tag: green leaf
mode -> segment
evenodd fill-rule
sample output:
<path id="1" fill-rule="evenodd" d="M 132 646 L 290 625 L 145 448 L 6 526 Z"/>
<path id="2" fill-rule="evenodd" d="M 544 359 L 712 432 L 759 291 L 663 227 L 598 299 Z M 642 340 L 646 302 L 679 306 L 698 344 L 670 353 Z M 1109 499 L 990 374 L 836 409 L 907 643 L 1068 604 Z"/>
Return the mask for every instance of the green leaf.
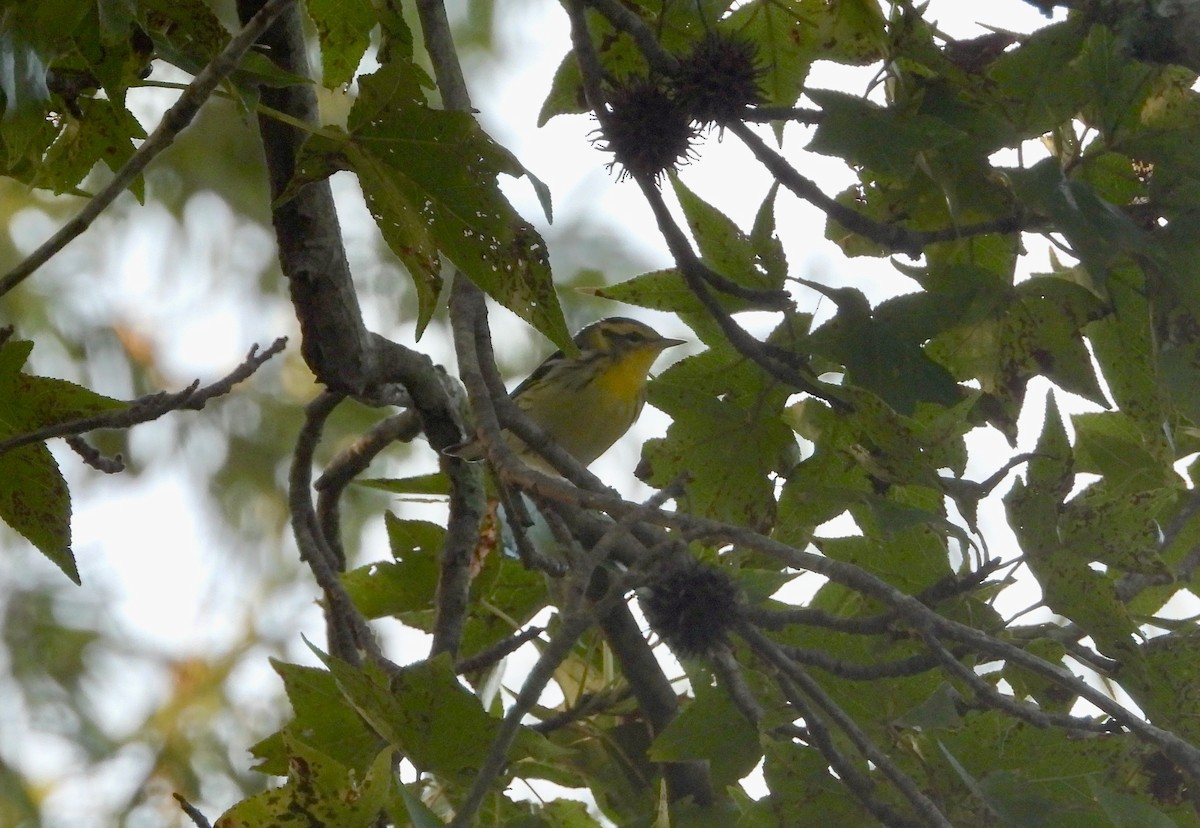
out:
<path id="1" fill-rule="evenodd" d="M 1129 492 L 1105 479 L 1092 485 L 1060 507 L 1058 533 L 1064 548 L 1088 561 L 1097 561 L 1121 571 L 1169 576 L 1169 570 L 1158 555 L 1162 528 L 1169 520 L 1169 512 L 1177 503 L 1176 495 L 1184 489 L 1180 480 L 1178 489 L 1157 489 L 1146 491 Z"/>
<path id="2" fill-rule="evenodd" d="M 44 444 L 26 445 L 0 455 L 0 518 L 28 540 L 75 583 L 81 584 L 71 548 L 71 504 L 69 491 L 49 450 Z"/>
<path id="3" fill-rule="evenodd" d="M 817 41 L 821 58 L 851 65 L 865 65 L 883 58 L 890 45 L 886 22 L 879 4 L 871 0 L 805 0 L 805 6 L 818 12 L 820 24 Z"/>
<path id="4" fill-rule="evenodd" d="M 756 44 L 756 60 L 764 70 L 758 84 L 763 93 L 765 106 L 791 107 L 796 103 L 804 87 L 804 83 L 813 62 L 816 58 L 820 36 L 822 10 L 809 1 L 785 0 L 781 2 L 742 3 L 728 18 L 726 28 Z"/>
<path id="5" fill-rule="evenodd" d="M 878 174 L 898 179 L 906 179 L 917 171 L 918 158 L 923 154 L 951 144 L 965 137 L 962 131 L 935 118 L 877 105 L 859 96 L 828 90 L 809 89 L 805 92 L 822 108 L 822 118 L 812 141 L 807 147 L 810 151 L 842 158 L 851 164 L 865 167 Z M 887 135 L 887 141 L 878 140 L 881 135 Z"/>
<path id="6" fill-rule="evenodd" d="M 1074 479 L 1071 449 L 1056 401 L 1053 396 L 1048 396 L 1043 429 L 1034 453 L 1027 466 L 1026 481 L 1017 480 L 1003 499 L 1009 522 L 1026 556 L 1047 555 L 1059 547 L 1058 512 L 1060 505 L 1071 489 Z"/>
<path id="7" fill-rule="evenodd" d="M 348 769 L 361 773 L 367 772 L 383 746 L 379 736 L 365 726 L 362 719 L 343 697 L 331 672 L 322 669 L 286 663 L 272 659 L 272 666 L 282 679 L 295 716 L 280 734 L 283 746 L 300 742 L 320 751 Z M 286 762 L 268 762 L 257 767 L 260 772 L 283 776 L 287 774 Z M 251 752 L 263 758 L 267 758 L 256 746 Z"/>
<path id="8" fill-rule="evenodd" d="M 20 447 L 0 454 L 0 517 L 28 540 L 78 585 L 79 576 L 70 546 L 70 496 L 65 482 L 48 448 L 42 442 Z M 97 394 L 67 381 L 27 375 L 21 371 L 33 345 L 25 341 L 9 341 L 0 346 L 0 441 L 90 415 L 126 407 L 125 403 Z"/>
<path id="9" fill-rule="evenodd" d="M 995 85 L 995 95 L 1018 134 L 1029 137 L 1040 136 L 1068 120 L 1079 111 L 1087 100 L 1087 82 L 1071 64 L 1081 48 L 1085 32 L 1077 20 L 1072 19 L 1042 28 L 1022 42 L 1021 46 L 998 57 L 989 68 L 988 75 Z"/>
<path id="10" fill-rule="evenodd" d="M 993 771 L 980 778 L 977 791 L 990 810 L 999 816 L 1003 825 L 1015 828 L 1053 828 L 1061 823 L 1065 813 L 1064 807 L 1037 787 L 1032 785 L 1026 774 L 1012 771 Z"/>
<path id="11" fill-rule="evenodd" d="M 1102 474 L 1115 492 L 1131 494 L 1181 486 L 1183 482 L 1172 468 L 1173 455 L 1162 434 L 1147 433 L 1133 419 L 1121 412 L 1102 412 L 1075 415 L 1072 420 L 1077 435 L 1075 453 L 1078 471 Z"/>
<path id="12" fill-rule="evenodd" d="M 447 531 L 440 526 L 422 521 L 402 521 L 389 512 L 384 515 L 392 553 L 396 561 L 370 564 L 343 574 L 341 580 L 356 607 L 370 619 L 428 610 L 432 607 L 439 573 L 438 559 Z"/>
<path id="13" fill-rule="evenodd" d="M 611 22 L 597 11 L 587 8 L 585 14 L 593 48 L 607 76 L 621 83 L 632 76 L 645 76 L 648 71 L 646 60 L 632 38 L 625 32 L 614 28 Z M 572 50 L 563 58 L 552 80 L 550 92 L 539 113 L 537 125 L 542 127 L 554 116 L 562 114 L 577 114 L 590 111 L 582 86 L 582 78 L 575 54 Z"/>
<path id="14" fill-rule="evenodd" d="M 1012 438 L 1029 379 L 1042 374 L 1063 388 L 1105 407 L 1107 400 L 1097 380 L 1081 331 L 1090 323 L 1104 316 L 1107 308 L 1089 289 L 1057 276 L 1037 276 L 1009 290 L 1003 301 L 985 297 L 980 309 L 990 312 L 936 336 L 927 349 L 932 357 L 949 368 L 959 379 L 976 378 L 995 405 L 988 418 Z"/>
<path id="15" fill-rule="evenodd" d="M 64 128 L 47 152 L 42 169 L 43 173 L 34 181 L 34 185 L 51 189 L 56 193 L 77 192 L 76 187 L 100 161 L 116 172 L 131 158 L 135 150 L 133 141 L 146 138 L 145 133 L 138 121 L 125 107 L 105 99 L 87 98 L 77 102 L 79 117 L 66 117 Z M 139 176 L 130 187 L 139 201 L 144 200 L 144 180 Z"/>
<path id="16" fill-rule="evenodd" d="M 812 539 L 813 533 L 818 526 L 842 514 L 873 491 L 872 483 L 862 465 L 850 461 L 844 454 L 820 446 L 812 456 L 804 460 L 789 473 L 779 499 L 779 514 L 774 536 L 779 541 L 803 549 Z"/>
<path id="17" fill-rule="evenodd" d="M 588 293 L 603 298 L 645 308 L 683 314 L 702 314 L 706 312 L 704 306 L 689 287 L 677 269 L 671 268 L 641 274 L 615 285 L 586 289 Z M 721 295 L 722 303 L 732 303 L 736 301 Z"/>
<path id="18" fill-rule="evenodd" d="M 771 186 L 756 214 L 750 237 L 754 257 L 769 280 L 783 284 L 786 280 L 788 269 L 785 251 L 782 242 L 776 234 L 776 224 L 774 208 L 779 185 L 777 180 Z"/>
<path id="19" fill-rule="evenodd" d="M 27 375 L 20 371 L 34 346 L 30 341 L 9 341 L 0 347 L 0 440 L 40 428 L 59 424 L 98 413 L 126 408 L 128 404 L 99 394 L 74 383 L 59 379 Z"/>
<path id="20" fill-rule="evenodd" d="M 703 262 L 718 273 L 740 286 L 760 290 L 781 290 L 786 274 L 786 264 L 781 271 L 779 267 L 783 254 L 777 240 L 772 246 L 770 225 L 760 231 L 768 237 L 756 242 L 741 231 L 729 218 L 688 189 L 677 176 L 672 175 L 671 180 L 677 197 Z M 757 253 L 760 243 L 767 248 L 767 258 L 762 260 Z M 774 222 L 769 213 L 762 221 Z"/>
<path id="21" fill-rule="evenodd" d="M 538 115 L 537 126 L 543 128 L 555 115 L 570 114 L 578 114 L 590 111 L 582 86 L 582 76 L 574 52 L 570 51 L 565 55 L 553 77 L 549 94 L 543 103 Z"/>
<path id="22" fill-rule="evenodd" d="M 765 759 L 763 773 L 770 793 L 760 801 L 765 812 L 766 825 L 779 825 L 779 815 L 793 815 L 802 814 L 815 825 L 842 826 L 871 825 L 874 821 L 855 797 L 846 796 L 844 784 L 830 772 L 827 760 L 814 748 L 803 747 L 773 739 L 764 740 Z"/>
<path id="23" fill-rule="evenodd" d="M 514 211 L 498 188 L 498 173 L 521 174 L 517 160 L 487 136 L 470 113 L 435 110 L 424 103 L 416 70 L 393 63 L 360 80 L 361 92 L 350 113 L 347 134 L 330 128 L 311 137 L 303 146 L 289 191 L 340 169 L 351 169 L 358 175 L 368 207 L 390 248 L 410 272 L 418 293 L 418 332 L 423 331 L 434 311 L 442 283 L 440 255 L 444 255 L 477 285 L 564 349 L 570 340 L 552 281 L 546 247 L 537 231 Z"/>
<path id="24" fill-rule="evenodd" d="M 1099 784 L 1093 777 L 1088 778 L 1091 793 L 1114 828 L 1178 828 L 1178 824 L 1163 813 L 1149 804 L 1143 799 L 1117 792 Z"/>
<path id="25" fill-rule="evenodd" d="M 1015 696 L 1019 698 L 1030 697 L 1041 707 L 1049 711 L 1065 713 L 1070 711 L 1078 698 L 1077 694 L 1039 673 L 1034 672 L 1012 662 L 1007 662 L 1002 671 L 1002 676 L 1012 687 Z M 1066 651 L 1061 643 L 1045 638 L 1033 640 L 1024 646 L 1025 651 L 1054 665 L 1061 665 Z"/>
<path id="26" fill-rule="evenodd" d="M 309 0 L 305 7 L 315 23 L 321 46 L 324 85 L 331 89 L 350 82 L 370 42 L 370 34 L 376 23 L 376 17 L 371 0 Z"/>
<path id="27" fill-rule="evenodd" d="M 1079 258 L 1097 284 L 1102 285 L 1121 256 L 1139 256 L 1149 248 L 1143 233 L 1124 212 L 1101 199 L 1086 182 L 1066 177 L 1057 159 L 1049 158 L 1039 162 L 1029 169 L 1007 171 L 1014 189 L 1025 205 L 1047 216 L 1071 244 L 1073 254 Z"/>
<path id="28" fill-rule="evenodd" d="M 1156 367 L 1158 347 L 1151 326 L 1151 313 L 1140 274 L 1131 268 L 1110 276 L 1106 286 L 1113 312 L 1087 325 L 1087 335 L 1114 401 L 1122 412 L 1140 423 L 1143 429 L 1161 428 L 1167 418 L 1164 388 L 1159 384 Z"/>
<path id="29" fill-rule="evenodd" d="M 405 478 L 362 479 L 353 481 L 357 485 L 397 494 L 428 495 L 449 496 L 449 478 L 441 472 Z"/>
<path id="30" fill-rule="evenodd" d="M 773 523 L 776 503 L 770 473 L 788 469 L 797 461 L 795 439 L 780 417 L 788 393 L 758 368 L 727 346 L 678 361 L 649 385 L 648 401 L 675 418 L 664 439 L 649 440 L 643 451 L 644 479 L 654 486 L 665 486 L 684 476 L 684 501 L 691 512 L 745 526 L 764 528 Z"/>
<path id="31" fill-rule="evenodd" d="M 462 651 L 466 656 L 476 653 L 512 634 L 525 625 L 547 605 L 548 599 L 545 580 L 541 573 L 527 569 L 517 560 L 504 554 L 490 554 L 483 560 L 472 584 L 470 610 L 463 632 Z"/>
<path id="32" fill-rule="evenodd" d="M 916 593 L 931 586 L 939 580 L 951 574 L 945 541 L 925 527 L 914 527 L 896 533 L 889 539 L 861 536 L 819 539 L 814 542 L 825 556 L 859 566 L 909 593 Z"/>
<path id="33" fill-rule="evenodd" d="M 366 773 L 361 774 L 342 765 L 323 753 L 302 743 L 288 740 L 288 781 L 284 786 L 266 791 L 236 804 L 216 821 L 214 828 L 309 828 L 313 825 L 335 825 L 341 828 L 372 828 L 390 795 L 392 784 L 392 753 L 391 749 L 380 752 Z"/>
<path id="34" fill-rule="evenodd" d="M 927 401 L 950 407 L 961 399 L 962 390 L 948 370 L 930 358 L 921 346 L 922 336 L 914 337 L 902 327 L 907 320 L 874 318 L 864 295 L 857 290 L 845 288 L 827 292 L 838 306 L 837 316 L 811 334 L 810 344 L 813 351 L 845 366 L 848 382 L 874 392 L 900 414 L 911 415 L 919 402 Z"/>
<path id="35" fill-rule="evenodd" d="M 407 785 L 399 785 L 399 795 L 405 815 L 411 819 L 413 828 L 444 828 L 445 823 L 428 807 L 420 799 Z"/>
<path id="36" fill-rule="evenodd" d="M 1150 720 L 1160 727 L 1164 728 L 1193 743 L 1200 739 L 1200 722 L 1196 715 L 1200 701 L 1200 636 L 1192 629 L 1186 629 L 1152 638 L 1142 647 L 1145 663 L 1145 671 L 1123 671 L 1120 677 L 1121 683 Z"/>
<path id="37" fill-rule="evenodd" d="M 1095 640 L 1097 648 L 1108 656 L 1125 662 L 1131 670 L 1140 659 L 1132 638 L 1137 631 L 1125 605 L 1118 597 L 1112 579 L 1090 568 L 1086 562 L 1064 550 L 1056 550 L 1047 555 L 1032 554 L 1026 549 L 1026 563 L 1041 587 L 1045 604 L 1051 610 L 1074 621 Z"/>
<path id="38" fill-rule="evenodd" d="M 356 608 L 368 618 L 372 619 L 426 611 L 432 606 L 438 574 L 436 558 L 429 556 L 421 556 L 397 562 L 379 562 L 365 565 L 340 575 L 343 585 Z"/>
<path id="39" fill-rule="evenodd" d="M 385 521 L 392 555 L 398 559 L 404 559 L 414 554 L 437 555 L 443 546 L 447 530 L 439 524 L 420 520 L 402 520 L 390 512 L 385 514 Z"/>
<path id="40" fill-rule="evenodd" d="M 703 258 L 715 270 L 738 285 L 761 290 L 780 290 L 787 278 L 787 261 L 781 243 L 775 235 L 773 203 L 777 185 L 773 186 L 759 209 L 749 238 L 724 215 L 700 199 L 673 176 L 673 184 Z M 676 268 L 643 273 L 617 285 L 585 289 L 592 295 L 637 306 L 676 313 L 701 325 L 709 318 L 708 312 Z M 759 308 L 777 310 L 775 303 L 742 299 L 714 289 L 713 296 L 731 313 Z"/>
<path id="41" fill-rule="evenodd" d="M 708 762 L 713 784 L 718 789 L 735 784 L 753 769 L 763 755 L 757 729 L 746 720 L 724 690 L 709 686 L 696 687 L 696 697 L 653 741 L 648 755 L 653 761 L 670 762 L 703 760 Z"/>
<path id="42" fill-rule="evenodd" d="M 926 699 L 895 720 L 897 726 L 928 732 L 934 730 L 953 730 L 960 727 L 963 720 L 959 713 L 959 706 L 963 700 L 960 692 L 947 682 L 942 684 Z"/>
<path id="43" fill-rule="evenodd" d="M 484 711 L 478 699 L 459 684 L 448 655 L 403 667 L 398 673 L 388 676 L 371 667 L 357 668 L 328 656 L 323 659 L 333 674 L 342 693 L 371 727 L 422 771 L 441 775 L 458 783 L 467 783 L 478 770 L 499 728 L 499 722 Z"/>
<path id="44" fill-rule="evenodd" d="M 1107 25 L 1093 25 L 1085 39 L 1082 52 L 1074 62 L 1088 86 L 1088 102 L 1082 113 L 1086 123 L 1101 130 L 1110 141 L 1118 140 L 1125 131 L 1139 128 L 1143 117 L 1143 105 L 1154 88 L 1154 82 L 1162 71 L 1160 67 L 1149 65 L 1131 57 L 1129 45 Z"/>

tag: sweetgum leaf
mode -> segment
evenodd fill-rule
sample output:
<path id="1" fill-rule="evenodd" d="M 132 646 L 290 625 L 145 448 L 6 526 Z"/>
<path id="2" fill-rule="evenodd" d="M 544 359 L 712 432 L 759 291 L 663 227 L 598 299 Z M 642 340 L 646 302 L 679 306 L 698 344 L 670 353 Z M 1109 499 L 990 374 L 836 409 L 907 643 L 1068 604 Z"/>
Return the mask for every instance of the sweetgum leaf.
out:
<path id="1" fill-rule="evenodd" d="M 350 82 L 370 42 L 370 34 L 376 23 L 375 12 L 370 0 L 309 0 L 305 7 L 316 25 L 320 42 L 324 85 L 331 89 Z"/>
<path id="2" fill-rule="evenodd" d="M 42 442 L 19 447 L 0 454 L 0 518 L 29 540 L 78 585 L 79 577 L 70 546 L 70 496 L 65 482 L 48 448 Z M 21 371 L 33 345 L 25 341 L 9 341 L 0 346 L 0 441 L 97 413 L 123 408 L 125 404 L 64 380 L 27 375 Z"/>
<path id="3" fill-rule="evenodd" d="M 486 135 L 470 113 L 431 109 L 424 101 L 416 69 L 395 62 L 360 80 L 361 92 L 350 113 L 347 133 L 330 128 L 314 135 L 303 145 L 289 193 L 308 181 L 322 178 L 339 169 L 351 169 L 358 175 L 368 207 L 389 246 L 411 273 L 418 295 L 418 331 L 422 331 L 431 317 L 442 285 L 440 256 L 445 256 L 483 290 L 565 349 L 570 339 L 552 281 L 546 247 L 536 229 L 514 211 L 499 189 L 497 175 L 502 172 L 519 176 L 523 170 L 513 157 Z"/>

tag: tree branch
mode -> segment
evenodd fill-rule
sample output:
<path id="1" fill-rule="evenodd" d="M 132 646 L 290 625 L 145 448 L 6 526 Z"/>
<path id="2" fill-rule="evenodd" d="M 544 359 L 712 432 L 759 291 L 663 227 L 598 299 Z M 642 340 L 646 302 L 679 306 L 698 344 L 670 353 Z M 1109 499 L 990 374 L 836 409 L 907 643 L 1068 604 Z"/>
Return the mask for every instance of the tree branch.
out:
<path id="1" fill-rule="evenodd" d="M 331 460 L 313 486 L 318 491 L 316 511 L 321 532 L 334 554 L 335 569 L 344 572 L 346 563 L 344 549 L 340 539 L 340 497 L 351 481 L 365 470 L 376 456 L 394 442 L 411 442 L 420 432 L 420 421 L 415 412 L 410 410 L 388 417 L 374 425 L 354 442 Z"/>
<path id="2" fill-rule="evenodd" d="M 251 348 L 244 362 L 224 377 L 201 389 L 198 379 L 181 391 L 172 394 L 163 392 L 147 395 L 131 402 L 126 408 L 70 420 L 0 441 L 0 454 L 18 447 L 58 437 L 79 435 L 99 429 L 123 429 L 156 419 L 171 411 L 182 410 L 201 410 L 211 398 L 228 394 L 233 386 L 252 375 L 261 365 L 283 350 L 287 338 L 278 338 L 260 354 L 256 345 Z"/>
<path id="3" fill-rule="evenodd" d="M 450 824 L 450 828 L 463 828 L 475 824 L 475 817 L 493 783 L 502 771 L 507 759 L 507 754 L 519 730 L 521 719 L 532 709 L 557 668 L 568 655 L 578 639 L 594 622 L 594 613 L 602 611 L 603 606 L 620 598 L 611 593 L 590 609 L 567 607 L 560 614 L 561 626 L 545 646 L 537 661 L 527 676 L 512 706 L 507 712 L 485 759 L 475 777 L 464 801 Z"/>
<path id="4" fill-rule="evenodd" d="M 282 270 L 288 282 L 292 303 L 300 323 L 302 356 L 318 380 L 330 389 L 360 395 L 373 385 L 378 359 L 364 324 L 348 264 L 329 180 L 308 183 L 285 201 L 280 200 L 292 179 L 299 147 L 308 136 L 304 129 L 266 115 L 259 115 L 258 122 L 268 172 L 272 217 Z M 259 39 L 266 55 L 284 71 L 306 78 L 311 76 L 301 8 L 291 7 Z M 262 102 L 302 124 L 316 124 L 318 111 L 315 90 L 309 83 L 279 87 L 262 87 Z M 238 0 L 238 13 L 243 20 L 257 13 L 263 0 Z"/>
<path id="5" fill-rule="evenodd" d="M 954 828 L 932 801 L 920 789 L 866 734 L 848 714 L 802 669 L 788 658 L 773 642 L 750 625 L 738 626 L 738 632 L 759 655 L 783 672 L 847 736 L 861 755 L 879 769 L 922 817 L 924 824 L 941 828 Z"/>
<path id="6" fill-rule="evenodd" d="M 332 392 L 323 392 L 306 407 L 304 425 L 297 439 L 289 476 L 288 504 L 293 532 L 302 558 L 308 565 L 324 594 L 329 643 L 333 654 L 353 665 L 361 665 L 364 652 L 376 665 L 391 666 L 381 651 L 372 631 L 347 594 L 337 574 L 335 553 L 330 549 L 320 531 L 311 496 L 311 473 L 314 451 L 328 416 L 344 397 Z"/>

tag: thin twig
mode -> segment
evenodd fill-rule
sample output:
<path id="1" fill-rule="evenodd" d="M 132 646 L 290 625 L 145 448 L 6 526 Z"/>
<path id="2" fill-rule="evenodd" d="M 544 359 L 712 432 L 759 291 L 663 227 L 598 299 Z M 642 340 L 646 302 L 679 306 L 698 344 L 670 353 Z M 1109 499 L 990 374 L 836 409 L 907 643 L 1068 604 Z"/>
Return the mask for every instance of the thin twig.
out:
<path id="1" fill-rule="evenodd" d="M 334 553 L 336 570 L 344 571 L 346 562 L 344 549 L 340 539 L 340 499 L 345 489 L 354 478 L 365 470 L 376 456 L 394 442 L 411 442 L 420 432 L 420 420 L 416 413 L 410 410 L 388 417 L 377 423 L 329 462 L 313 486 L 318 492 L 316 510 L 322 535 Z"/>
<path id="2" fill-rule="evenodd" d="M 426 49 L 433 67 L 437 86 L 442 98 L 443 106 L 447 109 L 469 112 L 473 109 L 453 38 L 451 28 L 443 0 L 417 0 L 416 5 Z"/>
<path id="3" fill-rule="evenodd" d="M 113 474 L 123 472 L 126 468 L 122 456 L 118 454 L 108 458 L 78 434 L 65 437 L 65 443 L 90 467 L 107 474 Z"/>
<path id="4" fill-rule="evenodd" d="M 742 114 L 740 120 L 757 123 L 777 121 L 789 121 L 809 125 L 819 124 L 824 117 L 824 113 L 818 110 L 799 107 L 765 106 L 748 107 Z"/>
<path id="5" fill-rule="evenodd" d="M 84 232 L 92 223 L 146 168 L 161 152 L 171 145 L 180 132 L 187 127 L 216 88 L 237 66 L 243 56 L 282 11 L 295 0 L 269 0 L 262 8 L 196 76 L 176 101 L 166 112 L 155 129 L 107 184 L 94 195 L 77 214 L 28 257 L 0 280 L 0 297 L 9 292 L 32 274 L 72 240 Z"/>
<path id="6" fill-rule="evenodd" d="M 521 720 L 533 707 L 557 668 L 569 654 L 575 643 L 594 621 L 590 612 L 562 613 L 560 627 L 551 638 L 527 676 L 512 706 L 506 714 L 484 760 L 474 778 L 466 796 L 450 824 L 450 828 L 465 828 L 474 824 L 477 813 L 492 785 L 507 763 L 507 754 L 519 730 Z"/>
<path id="7" fill-rule="evenodd" d="M 304 426 L 297 438 L 290 471 L 288 499 L 292 528 L 302 559 L 306 562 L 325 595 L 330 647 L 334 655 L 356 666 L 361 664 L 364 652 L 373 663 L 383 666 L 387 663 L 369 626 L 349 597 L 337 574 L 336 557 L 321 535 L 313 506 L 310 487 L 313 456 L 328 416 L 345 397 L 340 394 L 325 391 L 306 406 Z"/>
<path id="8" fill-rule="evenodd" d="M 674 74 L 678 68 L 678 59 L 661 47 L 655 34 L 641 17 L 617 0 L 583 0 L 587 5 L 592 7 L 606 18 L 614 26 L 630 35 L 652 68 L 664 75 Z"/>
<path id="9" fill-rule="evenodd" d="M 719 646 L 709 655 L 714 672 L 731 700 L 748 722 L 757 727 L 765 714 L 765 711 L 747 684 L 742 674 L 742 667 L 727 646 Z"/>
<path id="10" fill-rule="evenodd" d="M 829 629 L 845 633 L 863 635 L 877 635 L 886 631 L 894 625 L 897 615 L 894 611 L 863 617 L 843 616 L 820 609 L 808 607 L 794 607 L 789 609 L 779 610 L 755 606 L 748 606 L 742 609 L 742 617 L 764 628 L 778 630 L 792 624 Z"/>
<path id="11" fill-rule="evenodd" d="M 862 756 L 876 766 L 879 770 L 909 802 L 927 825 L 943 828 L 952 828 L 951 824 L 933 801 L 929 799 L 913 780 L 896 765 L 814 679 L 798 665 L 791 661 L 776 644 L 750 625 L 743 624 L 738 627 L 738 632 L 754 651 L 783 672 L 848 738 Z"/>
<path id="12" fill-rule="evenodd" d="M 1039 727 L 1059 727 L 1071 733 L 1082 734 L 1111 733 L 1114 729 L 1112 724 L 1091 719 L 1050 712 L 1001 693 L 973 670 L 963 664 L 932 634 L 925 634 L 926 643 L 948 671 L 963 681 L 982 699 L 990 706 L 1003 711 L 1016 718 Z"/>
<path id="13" fill-rule="evenodd" d="M 776 681 L 791 706 L 800 714 L 806 725 L 806 741 L 818 750 L 841 781 L 867 810 L 883 824 L 892 828 L 917 828 L 917 823 L 895 811 L 892 806 L 875 795 L 873 781 L 864 774 L 855 763 L 840 750 L 834 739 L 829 726 L 815 705 L 810 703 L 788 675 L 781 673 L 776 675 Z"/>
<path id="14" fill-rule="evenodd" d="M 583 718 L 608 710 L 625 702 L 631 696 L 628 687 L 614 690 L 583 694 L 574 705 L 553 716 L 550 716 L 530 725 L 530 729 L 542 734 L 546 734 L 567 726 Z"/>
<path id="15" fill-rule="evenodd" d="M 857 663 L 834 658 L 824 651 L 797 647 L 780 645 L 781 651 L 797 663 L 817 668 L 841 678 L 857 681 L 873 681 L 888 677 L 914 676 L 935 669 L 939 663 L 939 659 L 931 653 L 920 653 L 901 659 L 868 663 Z"/>
<path id="16" fill-rule="evenodd" d="M 197 828 L 212 828 L 211 824 L 204 814 L 194 807 L 191 803 L 178 793 L 174 793 L 173 798 L 179 803 L 181 808 L 184 812 Z"/>
<path id="17" fill-rule="evenodd" d="M 474 655 L 460 660 L 455 665 L 455 673 L 464 674 L 486 669 L 517 650 L 526 643 L 536 638 L 544 632 L 546 628 L 533 626 L 505 638 Z"/>
<path id="18" fill-rule="evenodd" d="M 527 507 L 524 494 L 501 481 L 497 481 L 497 490 L 510 533 L 511 532 L 518 556 L 524 566 L 533 571 L 541 571 L 552 577 L 559 577 L 566 573 L 569 564 L 559 558 L 545 554 L 534 545 L 530 538 L 527 529 L 534 523 Z M 548 520 L 557 516 L 547 516 Z"/>
<path id="19" fill-rule="evenodd" d="M 0 453 L 25 445 L 57 437 L 78 435 L 99 429 L 115 429 L 126 428 L 155 419 L 170 411 L 181 410 L 200 410 L 212 398 L 227 394 L 235 384 L 249 377 L 264 363 L 282 350 L 286 344 L 286 338 L 278 338 L 262 353 L 253 345 L 244 362 L 220 380 L 201 388 L 198 379 L 181 391 L 174 393 L 161 392 L 145 396 L 133 401 L 125 408 L 70 420 L 0 441 Z"/>

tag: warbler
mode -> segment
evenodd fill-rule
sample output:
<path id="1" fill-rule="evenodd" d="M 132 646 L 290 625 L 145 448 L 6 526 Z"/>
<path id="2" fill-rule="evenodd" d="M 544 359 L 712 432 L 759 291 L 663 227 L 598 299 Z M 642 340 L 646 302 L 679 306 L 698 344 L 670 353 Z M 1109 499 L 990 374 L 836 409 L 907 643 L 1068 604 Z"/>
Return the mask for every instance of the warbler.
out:
<path id="1" fill-rule="evenodd" d="M 586 326 L 572 339 L 580 351 L 577 356 L 567 356 L 560 350 L 551 355 L 509 394 L 525 415 L 582 465 L 590 465 L 632 426 L 644 406 L 649 369 L 662 351 L 685 341 L 663 337 L 641 321 L 613 316 Z M 555 474 L 549 464 L 510 432 L 504 432 L 508 447 L 532 467 Z M 483 459 L 482 446 L 475 440 L 447 450 L 454 455 L 470 460 Z"/>

